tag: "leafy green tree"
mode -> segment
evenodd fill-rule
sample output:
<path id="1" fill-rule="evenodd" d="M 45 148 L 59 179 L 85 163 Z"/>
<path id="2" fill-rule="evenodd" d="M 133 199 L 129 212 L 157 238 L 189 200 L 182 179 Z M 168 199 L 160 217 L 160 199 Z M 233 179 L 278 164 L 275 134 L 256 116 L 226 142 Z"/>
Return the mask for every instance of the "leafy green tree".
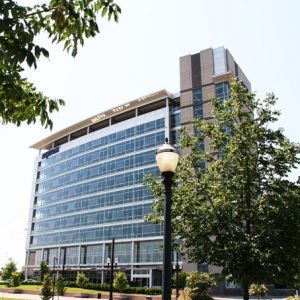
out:
<path id="1" fill-rule="evenodd" d="M 125 289 L 128 284 L 128 282 L 126 274 L 123 272 L 117 272 L 114 278 L 113 285 L 113 286 L 116 290 L 121 292 Z"/>
<path id="2" fill-rule="evenodd" d="M 284 136 L 282 129 L 274 129 L 273 123 L 278 120 L 279 112 L 273 109 L 276 102 L 274 95 L 270 94 L 263 101 L 259 100 L 240 83 L 235 82 L 231 85 L 229 101 L 212 99 L 213 108 L 212 115 L 214 120 L 196 119 L 193 124 L 193 130 L 186 129 L 182 132 L 181 147 L 187 154 L 180 157 L 180 161 L 176 173 L 176 184 L 173 188 L 172 214 L 174 235 L 181 235 L 182 245 L 186 250 L 186 254 L 193 262 L 214 264 L 222 267 L 222 275 L 229 276 L 236 282 L 240 283 L 244 290 L 244 299 L 249 299 L 249 285 L 254 282 L 260 283 L 267 279 L 280 283 L 287 283 L 299 273 L 300 260 L 299 256 L 300 242 L 300 184 L 287 180 L 288 173 L 299 164 L 299 145 L 293 143 Z M 146 219 L 153 222 L 162 220 L 163 187 L 159 179 L 152 178 L 147 181 L 157 199 L 153 208 L 154 213 Z M 200 145 L 204 139 L 209 142 L 209 148 L 204 151 Z M 207 163 L 205 173 L 201 168 L 203 160 Z"/>
<path id="3" fill-rule="evenodd" d="M 60 273 L 57 279 L 56 284 L 55 283 L 57 293 L 59 296 L 63 296 L 66 290 L 66 288 L 64 278 Z"/>
<path id="4" fill-rule="evenodd" d="M 46 274 L 50 274 L 50 269 L 46 261 L 41 261 L 40 264 L 40 281 L 43 282 L 44 280 L 44 278 Z"/>
<path id="5" fill-rule="evenodd" d="M 20 286 L 21 273 L 19 272 L 13 272 L 11 275 L 9 285 L 11 287 L 16 287 Z"/>
<path id="6" fill-rule="evenodd" d="M 42 300 L 49 300 L 52 296 L 52 282 L 50 274 L 45 274 L 42 284 L 41 292 L 41 296 Z"/>
<path id="7" fill-rule="evenodd" d="M 80 272 L 78 272 L 77 275 L 76 283 L 79 288 L 85 288 L 89 280 L 88 279 L 84 273 Z"/>
<path id="8" fill-rule="evenodd" d="M 8 262 L 3 269 L 2 276 L 2 280 L 10 280 L 10 279 L 12 275 L 12 273 L 17 271 L 17 267 L 15 262 L 13 260 L 9 260 Z"/>
<path id="9" fill-rule="evenodd" d="M 193 299 L 195 299 L 200 296 L 206 296 L 211 292 L 212 288 L 216 285 L 216 281 L 214 280 L 213 276 L 207 273 L 194 272 L 190 272 L 187 277 L 186 280 L 186 287 L 190 290 L 189 294 L 191 295 Z"/>
<path id="10" fill-rule="evenodd" d="M 99 28 L 97 24 L 97 14 L 100 13 L 103 18 L 107 14 L 109 21 L 113 16 L 115 21 L 118 21 L 118 17 L 121 10 L 112 0 L 80 0 L 76 1 L 60 0 L 52 0 L 46 3 L 35 5 L 33 7 L 17 5 L 17 2 L 9 0 L 3 0 L 0 6 L 0 79 L 1 86 L 0 93 L 0 122 L 5 123 L 12 123 L 19 126 L 22 122 L 35 123 L 38 118 L 43 126 L 52 128 L 52 121 L 48 115 L 54 111 L 58 111 L 60 105 L 64 105 L 64 101 L 60 99 L 56 100 L 48 97 L 37 91 L 34 85 L 27 80 L 22 74 L 24 70 L 24 62 L 30 67 L 37 68 L 37 61 L 43 56 L 49 58 L 49 52 L 42 46 L 36 43 L 35 39 L 40 33 L 45 32 L 51 38 L 53 43 L 64 43 L 64 49 L 71 52 L 72 56 L 76 56 L 78 49 L 78 44 L 83 45 L 85 39 L 93 37 L 99 32 Z"/>

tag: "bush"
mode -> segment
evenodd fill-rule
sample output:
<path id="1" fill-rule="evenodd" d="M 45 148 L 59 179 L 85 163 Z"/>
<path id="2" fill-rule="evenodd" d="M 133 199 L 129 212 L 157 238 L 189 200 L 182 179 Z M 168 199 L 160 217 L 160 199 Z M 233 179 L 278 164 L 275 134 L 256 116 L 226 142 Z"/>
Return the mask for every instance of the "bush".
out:
<path id="1" fill-rule="evenodd" d="M 189 292 L 193 299 L 198 299 L 194 297 L 203 296 L 207 296 L 213 287 L 213 286 L 217 285 L 215 280 L 212 276 L 207 273 L 192 272 L 188 274 L 186 281 L 186 285 L 189 290 Z"/>
<path id="2" fill-rule="evenodd" d="M 189 273 L 182 271 L 178 273 L 178 288 L 180 289 L 184 289 L 186 285 L 186 279 L 188 275 L 188 274 Z M 176 286 L 176 275 L 175 273 L 172 277 L 173 285 L 175 288 Z"/>
<path id="3" fill-rule="evenodd" d="M 41 281 L 37 281 L 32 279 L 27 279 L 29 280 L 25 280 L 20 283 L 23 285 L 41 285 L 42 283 Z"/>
<path id="4" fill-rule="evenodd" d="M 300 300 L 300 297 L 298 296 L 290 296 L 285 299 L 286 300 Z"/>
<path id="5" fill-rule="evenodd" d="M 55 285 L 57 293 L 59 296 L 63 296 L 66 290 L 64 279 L 62 275 L 60 273 L 58 277 Z"/>
<path id="6" fill-rule="evenodd" d="M 251 284 L 250 288 L 249 289 L 249 294 L 257 297 L 260 299 L 260 298 L 265 296 L 268 290 L 266 286 L 263 284 Z"/>
<path id="7" fill-rule="evenodd" d="M 162 294 L 162 290 L 159 288 L 152 288 L 134 287 L 126 287 L 125 289 L 124 287 L 123 293 L 132 294 L 139 294 L 154 295 L 158 295 Z"/>
<path id="8" fill-rule="evenodd" d="M 77 278 L 76 283 L 78 287 L 84 289 L 86 286 L 88 282 L 88 279 L 84 273 L 80 272 L 77 273 Z"/>
<path id="9" fill-rule="evenodd" d="M 18 272 L 13 272 L 10 277 L 9 286 L 12 287 L 16 287 L 20 286 L 20 282 L 21 274 Z"/>
<path id="10" fill-rule="evenodd" d="M 113 283 L 113 287 L 118 291 L 121 292 L 125 289 L 128 284 L 128 282 L 126 274 L 123 272 L 117 272 L 114 279 Z"/>
<path id="11" fill-rule="evenodd" d="M 41 296 L 42 300 L 49 300 L 51 298 L 52 294 L 52 283 L 51 279 L 50 274 L 45 274 L 44 277 L 43 284 L 42 282 Z"/>
<path id="12" fill-rule="evenodd" d="M 65 281 L 65 286 L 68 287 L 77 287 L 77 285 L 76 281 Z"/>

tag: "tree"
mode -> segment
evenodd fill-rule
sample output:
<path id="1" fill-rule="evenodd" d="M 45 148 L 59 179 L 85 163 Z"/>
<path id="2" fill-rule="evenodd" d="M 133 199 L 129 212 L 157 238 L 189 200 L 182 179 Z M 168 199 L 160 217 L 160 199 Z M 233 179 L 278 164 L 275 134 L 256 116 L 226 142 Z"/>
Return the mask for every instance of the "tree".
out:
<path id="1" fill-rule="evenodd" d="M 9 285 L 11 287 L 16 287 L 20 286 L 21 273 L 19 272 L 13 272 L 11 275 Z"/>
<path id="2" fill-rule="evenodd" d="M 125 273 L 123 272 L 117 272 L 114 279 L 113 284 L 113 286 L 117 291 L 122 292 L 126 287 L 128 283 L 127 277 Z"/>
<path id="3" fill-rule="evenodd" d="M 0 81 L 1 85 L 0 94 L 0 122 L 5 124 L 12 123 L 18 126 L 23 122 L 27 122 L 27 124 L 35 123 L 38 118 L 43 126 L 52 128 L 52 121 L 48 115 L 54 111 L 58 111 L 60 105 L 64 105 L 64 101 L 60 99 L 51 99 L 36 90 L 35 86 L 22 76 L 24 69 L 23 64 L 26 62 L 29 67 L 37 68 L 37 62 L 41 56 L 48 58 L 50 53 L 40 45 L 36 44 L 35 39 L 40 33 L 45 32 L 51 38 L 53 43 L 64 43 L 64 48 L 75 57 L 77 53 L 79 43 L 83 45 L 85 39 L 93 37 L 99 32 L 99 28 L 97 24 L 97 14 L 100 13 L 103 18 L 107 14 L 109 21 L 113 16 L 115 21 L 118 21 L 118 16 L 121 11 L 119 7 L 111 0 L 80 0 L 76 1 L 60 0 L 52 0 L 46 4 L 35 5 L 32 7 L 18 5 L 15 1 L 7 0 L 3 0 L 0 6 Z"/>
<path id="4" fill-rule="evenodd" d="M 10 259 L 3 269 L 2 276 L 2 280 L 10 280 L 10 279 L 12 275 L 12 273 L 17 271 L 17 267 L 15 262 L 14 261 Z"/>
<path id="5" fill-rule="evenodd" d="M 250 92 L 240 83 L 235 82 L 231 84 L 230 99 L 226 101 L 212 99 L 213 108 L 212 115 L 215 120 L 196 119 L 193 124 L 194 135 L 187 129 L 183 130 L 181 138 L 181 146 L 188 154 L 181 157 L 176 174 L 176 184 L 173 188 L 172 214 L 174 234 L 181 236 L 183 246 L 189 259 L 195 262 L 212 264 L 222 267 L 222 274 L 241 284 L 244 290 L 244 299 L 249 299 L 249 284 L 260 283 L 266 280 L 283 283 L 287 283 L 299 273 L 300 260 L 298 255 L 300 246 L 300 185 L 287 179 L 289 172 L 299 164 L 299 145 L 290 142 L 283 134 L 283 129 L 273 129 L 269 126 L 278 119 L 279 112 L 273 109 L 276 102 L 274 95 L 270 94 L 262 101 L 256 99 L 254 94 Z M 147 219 L 153 222 L 162 220 L 163 188 L 158 179 L 152 178 L 148 182 L 157 200 L 153 208 L 154 213 Z M 209 142 L 210 150 L 206 152 L 198 145 L 205 139 Z M 205 173 L 201 168 L 203 160 L 207 163 Z"/>
<path id="6" fill-rule="evenodd" d="M 42 284 L 41 295 L 42 300 L 49 300 L 52 296 L 52 283 L 51 279 L 50 274 L 45 274 Z"/>
<path id="7" fill-rule="evenodd" d="M 76 283 L 78 287 L 84 289 L 89 280 L 88 279 L 84 273 L 80 272 L 78 272 L 77 275 Z"/>
<path id="8" fill-rule="evenodd" d="M 46 261 L 41 261 L 40 264 L 40 281 L 43 282 L 44 280 L 45 275 L 50 274 L 50 269 Z"/>
<path id="9" fill-rule="evenodd" d="M 216 281 L 214 279 L 210 274 L 206 273 L 194 272 L 190 272 L 187 277 L 186 281 L 186 285 L 187 287 L 190 291 L 189 293 L 192 297 L 192 299 L 197 299 L 202 297 L 200 296 L 206 296 L 211 292 L 212 288 L 216 285 Z"/>
<path id="10" fill-rule="evenodd" d="M 66 290 L 64 278 L 60 273 L 58 277 L 55 285 L 57 293 L 59 296 L 63 296 Z"/>

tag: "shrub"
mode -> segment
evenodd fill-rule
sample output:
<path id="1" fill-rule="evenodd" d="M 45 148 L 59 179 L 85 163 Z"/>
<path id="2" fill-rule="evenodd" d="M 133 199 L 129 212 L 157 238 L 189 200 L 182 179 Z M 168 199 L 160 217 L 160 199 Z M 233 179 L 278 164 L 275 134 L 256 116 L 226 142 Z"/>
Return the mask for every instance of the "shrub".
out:
<path id="1" fill-rule="evenodd" d="M 285 299 L 286 300 L 300 300 L 300 297 L 298 296 L 290 296 Z"/>
<path id="2" fill-rule="evenodd" d="M 12 287 L 16 287 L 20 286 L 20 282 L 21 274 L 18 272 L 13 272 L 10 277 L 9 286 Z"/>
<path id="3" fill-rule="evenodd" d="M 85 288 L 88 282 L 88 279 L 84 273 L 80 272 L 78 272 L 77 275 L 76 283 L 79 288 Z"/>
<path id="4" fill-rule="evenodd" d="M 77 287 L 77 285 L 76 281 L 65 281 L 65 286 L 68 287 Z"/>
<path id="5" fill-rule="evenodd" d="M 141 294 L 154 295 L 158 295 L 162 294 L 162 290 L 159 288 L 152 288 L 134 287 L 126 287 L 125 289 L 124 287 L 123 293 L 132 294 Z"/>
<path id="6" fill-rule="evenodd" d="M 42 283 L 41 281 L 37 281 L 32 279 L 27 279 L 29 280 L 25 280 L 20 283 L 23 285 L 41 285 Z"/>
<path id="7" fill-rule="evenodd" d="M 202 296 L 207 296 L 211 290 L 213 286 L 217 285 L 215 280 L 212 276 L 207 273 L 192 272 L 188 274 L 186 281 L 186 285 L 189 290 L 190 294 L 191 295 L 193 299 L 198 299 L 195 297 Z"/>
<path id="8" fill-rule="evenodd" d="M 249 289 L 249 294 L 257 297 L 260 299 L 260 298 L 265 296 L 268 290 L 266 286 L 263 284 L 251 284 L 250 288 Z"/>
<path id="9" fill-rule="evenodd" d="M 183 289 L 185 288 L 186 284 L 186 279 L 188 275 L 188 273 L 183 271 L 182 271 L 178 273 L 178 288 Z M 175 288 L 176 286 L 176 275 L 175 273 L 172 277 L 173 285 Z"/>
<path id="10" fill-rule="evenodd" d="M 49 300 L 51 298 L 52 294 L 52 283 L 51 279 L 50 274 L 45 274 L 44 277 L 44 279 L 42 283 L 41 296 L 42 300 Z"/>
<path id="11" fill-rule="evenodd" d="M 55 285 L 57 293 L 59 296 L 63 296 L 66 290 L 64 278 L 60 273 L 58 277 Z"/>
<path id="12" fill-rule="evenodd" d="M 123 272 L 117 272 L 114 279 L 113 283 L 113 287 L 118 291 L 121 292 L 125 289 L 128 284 L 128 282 L 126 274 Z"/>

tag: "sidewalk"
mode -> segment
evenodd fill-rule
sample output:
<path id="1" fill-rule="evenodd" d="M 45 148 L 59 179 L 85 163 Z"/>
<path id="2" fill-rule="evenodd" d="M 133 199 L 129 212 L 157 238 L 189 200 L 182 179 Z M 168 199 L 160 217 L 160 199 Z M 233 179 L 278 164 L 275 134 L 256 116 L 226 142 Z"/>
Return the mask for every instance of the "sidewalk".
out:
<path id="1" fill-rule="evenodd" d="M 16 294 L 10 293 L 0 292 L 0 300 L 4 298 L 24 299 L 35 300 L 41 300 L 41 296 L 40 295 L 24 294 Z M 54 296 L 54 300 L 75 300 L 84 299 L 84 298 L 60 296 Z M 85 299 L 87 299 L 86 297 Z M 107 300 L 106 298 L 105 300 Z"/>
<path id="2" fill-rule="evenodd" d="M 27 300 L 41 300 L 41 296 L 40 295 L 24 294 L 16 294 L 10 293 L 0 292 L 0 300 L 4 298 L 24 299 Z M 232 296 L 233 297 L 228 296 L 220 297 L 222 296 L 217 296 L 212 298 L 214 298 L 214 300 L 243 300 L 243 298 L 242 297 L 238 297 Z M 89 299 L 87 298 L 70 297 L 64 296 L 56 296 L 55 295 L 54 300 L 70 300 Z M 285 298 L 283 297 L 272 297 L 272 299 L 281 300 L 285 300 Z M 251 298 L 249 299 L 251 300 L 255 300 L 257 299 Z M 109 300 L 107 299 L 102 299 L 105 300 Z"/>

